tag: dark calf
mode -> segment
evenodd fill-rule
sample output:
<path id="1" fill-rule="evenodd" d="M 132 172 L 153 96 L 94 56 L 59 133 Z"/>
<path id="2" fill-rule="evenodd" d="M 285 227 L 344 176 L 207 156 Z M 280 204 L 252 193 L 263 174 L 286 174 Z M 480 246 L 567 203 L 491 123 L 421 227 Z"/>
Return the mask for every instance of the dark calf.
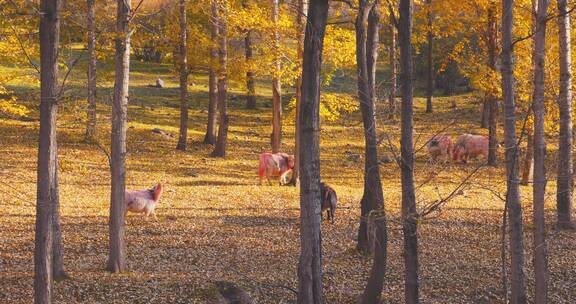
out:
<path id="1" fill-rule="evenodd" d="M 321 199 L 321 209 L 322 213 L 327 210 L 328 219 L 332 223 L 334 220 L 334 213 L 337 206 L 337 196 L 335 190 L 329 186 L 324 183 L 320 183 Z"/>

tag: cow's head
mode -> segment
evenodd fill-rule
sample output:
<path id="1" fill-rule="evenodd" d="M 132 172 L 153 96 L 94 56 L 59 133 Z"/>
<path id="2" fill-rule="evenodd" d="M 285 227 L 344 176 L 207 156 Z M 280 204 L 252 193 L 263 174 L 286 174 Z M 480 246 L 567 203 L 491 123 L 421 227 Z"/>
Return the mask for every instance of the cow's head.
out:
<path id="1" fill-rule="evenodd" d="M 460 160 L 462 155 L 464 152 L 464 147 L 462 144 L 458 144 L 454 146 L 452 153 L 452 157 L 454 161 L 458 161 Z"/>
<path id="2" fill-rule="evenodd" d="M 287 155 L 289 156 L 285 157 L 286 162 L 288 167 L 288 169 L 293 169 L 295 165 L 295 160 L 294 155 Z"/>

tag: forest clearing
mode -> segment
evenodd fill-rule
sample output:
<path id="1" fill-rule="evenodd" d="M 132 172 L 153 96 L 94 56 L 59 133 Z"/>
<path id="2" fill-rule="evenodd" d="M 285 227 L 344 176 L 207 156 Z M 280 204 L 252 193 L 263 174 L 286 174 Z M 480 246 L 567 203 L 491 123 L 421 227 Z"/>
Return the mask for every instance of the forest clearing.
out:
<path id="1" fill-rule="evenodd" d="M 572 37 L 575 26 L 570 20 L 576 9 L 565 0 L 493 0 L 469 1 L 447 0 L 177 0 L 0 0 L 0 283 L 0 303 L 192 303 L 225 304 L 283 303 L 313 304 L 334 303 L 490 303 L 519 304 L 576 303 L 576 224 L 573 219 L 574 162 Z"/>
<path id="2" fill-rule="evenodd" d="M 151 132 L 156 127 L 175 135 L 178 128 L 173 116 L 177 115 L 177 80 L 160 67 L 139 66 L 135 63 L 132 82 L 139 98 L 129 109 L 127 189 L 144 189 L 163 181 L 166 189 L 157 208 L 158 220 L 145 220 L 142 216 L 129 214 L 127 230 L 129 273 L 112 276 L 103 270 L 107 255 L 106 239 L 110 189 L 110 179 L 106 156 L 95 146 L 83 142 L 83 125 L 75 113 L 76 101 L 63 103 L 59 124 L 59 150 L 61 207 L 66 269 L 72 278 L 55 284 L 55 303 L 206 303 L 215 281 L 237 282 L 260 303 L 290 303 L 294 293 L 280 285 L 296 289 L 299 213 L 297 187 L 258 185 L 257 154 L 268 149 L 270 116 L 268 110 L 244 110 L 240 104 L 231 104 L 230 154 L 225 160 L 209 157 L 212 146 L 201 144 L 204 135 L 206 94 L 201 89 L 207 85 L 199 78 L 190 115 L 191 149 L 186 152 L 173 150 L 177 139 Z M 500 244 L 503 202 L 491 192 L 505 193 L 502 166 L 482 168 L 464 189 L 464 195 L 457 196 L 443 208 L 422 221 L 420 225 L 422 297 L 424 303 L 502 303 Z M 362 155 L 363 142 L 360 118 L 357 113 L 337 122 L 324 124 L 321 133 L 321 172 L 323 180 L 335 188 L 340 198 L 334 224 L 323 221 L 324 291 L 327 303 L 355 303 L 363 288 L 372 259 L 356 253 L 355 246 L 363 179 L 363 161 L 348 158 L 346 152 Z M 2 266 L 0 296 L 7 303 L 29 303 L 32 297 L 34 201 L 37 123 L 1 119 L 2 211 L 0 217 Z M 389 221 L 388 277 L 383 296 L 390 303 L 403 303 L 402 248 L 400 217 L 400 177 L 397 163 L 387 163 L 380 166 Z M 437 98 L 437 113 L 425 114 L 425 99 L 417 99 L 415 108 L 417 148 L 457 117 L 457 123 L 443 133 L 455 135 L 478 129 L 478 106 L 464 96 Z M 550 262 L 551 297 L 552 303 L 572 303 L 576 301 L 575 280 L 576 241 L 570 232 L 562 232 L 549 228 L 548 233 Z M 430 200 L 448 196 L 479 162 L 467 165 L 451 164 L 430 183 L 417 190 L 420 209 Z M 423 149 L 416 156 L 416 184 L 422 183 L 435 171 Z M 397 141 L 399 134 L 397 121 L 384 121 L 379 128 Z M 548 183 L 547 220 L 553 223 L 553 181 Z M 531 213 L 530 186 L 521 188 L 525 213 Z M 284 138 L 287 152 L 292 149 L 293 125 L 287 123 Z M 98 114 L 100 121 L 109 121 L 110 106 L 102 106 Z M 167 81 L 164 89 L 145 87 L 159 77 Z M 109 124 L 101 124 L 102 144 L 108 145 Z M 526 219 L 526 239 L 531 235 L 531 220 Z M 382 145 L 381 155 L 390 154 L 388 146 Z M 451 110 L 452 100 L 460 106 L 458 111 Z M 531 260 L 532 249 L 527 247 L 527 261 Z"/>

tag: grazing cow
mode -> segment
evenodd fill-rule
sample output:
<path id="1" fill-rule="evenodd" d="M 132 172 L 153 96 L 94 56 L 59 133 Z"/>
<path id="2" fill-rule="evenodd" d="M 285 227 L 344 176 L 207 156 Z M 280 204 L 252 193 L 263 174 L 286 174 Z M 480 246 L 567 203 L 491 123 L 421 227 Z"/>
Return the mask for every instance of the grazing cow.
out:
<path id="1" fill-rule="evenodd" d="M 260 185 L 265 176 L 267 180 L 271 186 L 270 177 L 273 176 L 279 176 L 280 180 L 279 184 L 282 185 L 287 183 L 287 175 L 291 172 L 294 167 L 294 156 L 283 153 L 273 153 L 265 152 L 260 154 L 259 170 L 258 173 L 260 180 Z"/>
<path id="2" fill-rule="evenodd" d="M 462 134 L 458 139 L 454 147 L 452 155 L 454 161 L 466 163 L 469 158 L 476 159 L 481 154 L 486 160 L 488 156 L 488 152 L 489 140 L 487 136 L 468 134 Z"/>
<path id="3" fill-rule="evenodd" d="M 335 190 L 329 186 L 324 183 L 320 183 L 321 199 L 321 208 L 322 214 L 327 209 L 327 216 L 328 220 L 333 223 L 334 219 L 334 215 L 337 205 L 337 196 Z"/>
<path id="4" fill-rule="evenodd" d="M 447 135 L 436 135 L 427 143 L 427 149 L 430 156 L 432 162 L 436 162 L 439 157 L 443 157 L 445 161 L 449 161 L 452 153 L 453 146 L 452 139 Z"/>
<path id="5" fill-rule="evenodd" d="M 150 214 L 156 219 L 156 215 L 154 211 L 163 191 L 163 186 L 159 183 L 155 187 L 145 190 L 127 190 L 125 194 L 126 214 L 128 211 L 138 213 L 145 213 L 147 219 Z"/>

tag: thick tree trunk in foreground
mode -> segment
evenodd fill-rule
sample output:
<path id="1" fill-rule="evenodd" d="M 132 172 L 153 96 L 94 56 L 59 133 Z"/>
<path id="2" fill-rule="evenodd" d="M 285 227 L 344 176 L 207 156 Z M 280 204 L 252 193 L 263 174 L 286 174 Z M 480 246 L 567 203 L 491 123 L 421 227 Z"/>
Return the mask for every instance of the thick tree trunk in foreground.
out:
<path id="1" fill-rule="evenodd" d="M 429 11 L 428 12 L 427 20 L 428 24 L 427 43 L 427 98 L 426 113 L 433 113 L 433 105 L 434 83 L 434 77 L 433 54 L 433 31 L 432 27 L 433 23 L 432 6 L 432 0 L 426 0 L 426 4 Z"/>
<path id="2" fill-rule="evenodd" d="M 300 168 L 300 158 L 299 154 L 300 142 L 300 136 L 299 132 L 300 128 L 300 122 L 299 122 L 301 103 L 302 75 L 302 68 L 303 54 L 305 27 L 306 17 L 308 13 L 308 0 L 298 0 L 299 9 L 297 17 L 298 31 L 298 53 L 300 65 L 300 73 L 296 81 L 296 88 L 295 97 L 296 101 L 295 118 L 295 146 L 294 150 L 295 164 L 292 174 L 292 178 L 290 184 L 295 186 L 298 184 Z"/>
<path id="3" fill-rule="evenodd" d="M 414 182 L 413 122 L 413 115 L 412 50 L 411 36 L 413 24 L 412 19 L 413 5 L 411 0 L 400 0 L 399 41 L 401 60 L 400 64 L 401 68 L 401 92 L 402 96 L 401 113 L 401 155 L 402 201 L 402 211 L 404 242 L 405 280 L 405 297 L 406 303 L 412 304 L 419 303 L 418 246 L 418 237 L 417 230 L 418 216 L 416 208 Z"/>
<path id="4" fill-rule="evenodd" d="M 389 108 L 389 118 L 394 118 L 396 114 L 396 102 L 395 104 L 397 81 L 397 73 L 396 38 L 396 28 L 394 22 L 393 12 L 390 12 L 389 28 L 391 40 L 389 48 L 389 62 L 391 73 L 390 86 L 390 90 L 388 98 Z"/>
<path id="5" fill-rule="evenodd" d="M 319 107 L 320 99 L 322 55 L 323 44 L 328 12 L 328 0 L 311 0 L 307 18 L 304 47 L 300 125 L 300 137 L 301 143 L 300 160 L 307 165 L 301 167 L 300 199 L 300 240 L 301 248 L 298 269 L 298 295 L 297 304 L 323 304 L 322 287 L 321 219 L 320 196 L 319 121 Z"/>
<path id="6" fill-rule="evenodd" d="M 533 211 L 534 231 L 533 235 L 534 239 L 534 261 L 535 287 L 535 303 L 539 304 L 543 304 L 547 303 L 547 285 L 548 277 L 547 246 L 545 236 L 545 216 L 544 212 L 545 194 L 546 183 L 547 183 L 545 162 L 546 152 L 546 146 L 544 130 L 544 115 L 545 107 L 544 102 L 545 86 L 544 88 L 545 74 L 544 68 L 545 62 L 545 43 L 548 0 L 534 0 L 537 4 L 537 12 L 534 41 L 533 58 L 534 62 L 534 81 L 533 102 L 534 124 L 534 158 Z"/>
<path id="7" fill-rule="evenodd" d="M 487 93 L 486 104 L 488 107 L 488 118 L 489 140 L 489 150 L 487 162 L 490 166 L 497 166 L 497 123 L 498 109 L 497 100 L 492 89 Z M 490 7 L 488 11 L 487 46 L 488 44 L 488 66 L 492 71 L 496 72 L 496 66 L 498 54 L 498 39 L 496 15 L 496 4 L 495 2 Z"/>
<path id="8" fill-rule="evenodd" d="M 187 28 L 186 9 L 187 5 L 186 0 L 180 0 L 179 4 L 180 14 L 180 32 L 179 55 L 180 77 L 180 126 L 178 143 L 176 149 L 184 151 L 187 149 L 188 113 L 188 78 L 187 55 Z"/>
<path id="9" fill-rule="evenodd" d="M 96 59 L 95 44 L 96 40 L 95 33 L 95 0 L 87 0 L 87 36 L 88 58 L 87 85 L 88 92 L 87 101 L 88 101 L 86 130 L 85 138 L 88 140 L 92 139 L 96 134 L 97 117 L 96 116 Z"/>
<path id="10" fill-rule="evenodd" d="M 281 90 L 280 76 L 281 70 L 279 43 L 280 38 L 278 30 L 279 0 L 271 0 L 272 12 L 272 21 L 274 25 L 273 41 L 274 47 L 274 68 L 272 78 L 272 90 L 273 94 L 272 107 L 273 116 L 272 125 L 272 133 L 271 140 L 273 153 L 278 153 L 281 149 L 282 127 L 282 113 Z"/>
<path id="11" fill-rule="evenodd" d="M 510 229 L 511 283 L 511 304 L 518 304 L 526 303 L 526 288 L 524 268 L 524 258 L 522 208 L 520 202 L 519 179 L 519 169 L 518 148 L 516 142 L 516 123 L 514 94 L 515 94 L 513 71 L 513 14 L 514 0 L 502 0 L 502 88 L 505 110 L 505 139 L 507 186 L 506 202 L 508 210 Z"/>
<path id="12" fill-rule="evenodd" d="M 40 126 L 37 171 L 37 190 L 34 261 L 34 304 L 49 304 L 52 300 L 53 272 L 53 220 L 54 204 L 58 202 L 57 181 L 57 139 L 56 134 L 57 104 L 57 82 L 58 68 L 57 64 L 60 28 L 59 20 L 60 16 L 60 0 L 41 0 L 40 9 L 43 13 L 40 17 L 40 67 L 41 71 L 40 78 L 41 83 Z"/>
<path id="13" fill-rule="evenodd" d="M 210 59 L 209 82 L 209 94 L 208 115 L 208 119 L 206 133 L 204 139 L 204 144 L 215 144 L 217 136 L 217 106 L 218 102 L 217 95 L 217 75 L 215 67 L 218 59 L 218 48 L 212 47 L 210 51 Z M 211 38 L 214 43 L 218 38 L 218 27 L 217 22 L 218 14 L 215 0 L 211 0 Z"/>
<path id="14" fill-rule="evenodd" d="M 219 67 L 217 87 L 218 89 L 218 109 L 220 113 L 220 122 L 218 132 L 218 136 L 215 148 L 211 155 L 215 157 L 225 157 L 226 153 L 227 137 L 229 118 L 227 112 L 227 15 L 226 0 L 220 4 L 217 20 L 219 35 Z"/>
<path id="15" fill-rule="evenodd" d="M 560 128 L 558 158 L 557 203 L 557 227 L 561 229 L 572 229 L 576 228 L 572 220 L 573 192 L 573 169 L 572 151 L 573 147 L 572 128 L 572 84 L 571 55 L 570 15 L 568 12 L 568 7 L 567 0 L 557 0 L 559 18 L 558 19 L 560 51 L 560 85 L 559 96 Z"/>
<path id="16" fill-rule="evenodd" d="M 126 271 L 126 256 L 125 225 L 124 221 L 125 213 L 125 175 L 127 117 L 129 78 L 130 40 L 130 31 L 129 26 L 131 6 L 130 1 L 117 0 L 117 22 L 116 26 L 117 36 L 115 40 L 115 47 L 116 51 L 115 62 L 115 73 L 114 96 L 112 108 L 111 160 L 111 197 L 109 227 L 109 254 L 107 266 L 107 270 L 114 273 L 117 273 Z"/>

